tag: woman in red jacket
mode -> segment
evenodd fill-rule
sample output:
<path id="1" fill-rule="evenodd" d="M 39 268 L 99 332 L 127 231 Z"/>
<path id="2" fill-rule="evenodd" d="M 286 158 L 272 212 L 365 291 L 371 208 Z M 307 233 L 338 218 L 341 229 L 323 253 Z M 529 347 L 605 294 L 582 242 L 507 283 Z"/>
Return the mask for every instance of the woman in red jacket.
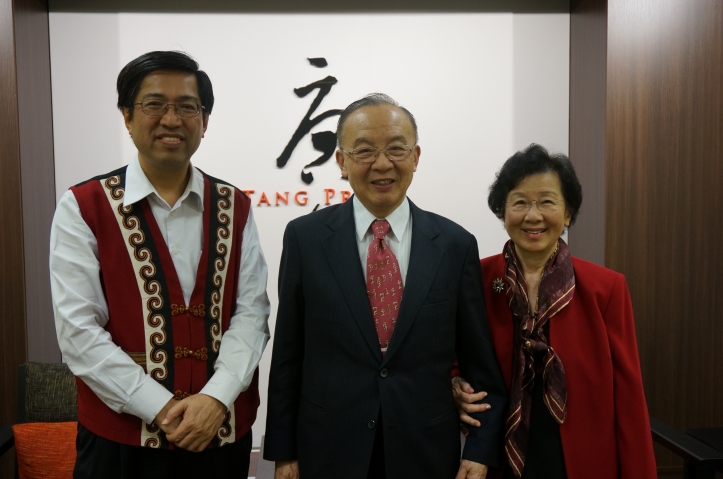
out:
<path id="1" fill-rule="evenodd" d="M 499 365 L 509 388 L 510 402 L 504 440 L 507 465 L 501 476 L 512 478 L 579 479 L 656 478 L 656 473 L 648 415 L 641 377 L 630 298 L 624 276 L 608 269 L 573 257 L 561 236 L 565 229 L 574 223 L 582 201 L 582 191 L 571 163 L 565 155 L 551 155 L 542 147 L 534 144 L 507 160 L 490 189 L 488 206 L 501 219 L 510 238 L 500 254 L 481 260 L 487 313 Z M 463 379 L 454 381 L 459 408 L 468 412 L 482 410 L 486 406 L 473 403 L 482 399 L 484 393 L 475 394 Z M 477 422 L 462 412 L 462 420 L 474 426 Z"/>

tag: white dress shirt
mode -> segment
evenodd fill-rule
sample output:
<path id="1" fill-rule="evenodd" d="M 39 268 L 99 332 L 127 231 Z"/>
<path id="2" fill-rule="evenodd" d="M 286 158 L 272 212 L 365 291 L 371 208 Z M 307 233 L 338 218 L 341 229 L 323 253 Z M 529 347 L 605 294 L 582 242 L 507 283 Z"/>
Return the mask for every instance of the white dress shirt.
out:
<path id="1" fill-rule="evenodd" d="M 400 268 L 402 279 L 402 284 L 405 286 L 411 248 L 412 226 L 412 218 L 409 203 L 406 198 L 396 209 L 385 218 L 377 218 L 367 210 L 355 195 L 352 199 L 353 203 L 355 226 L 360 258 L 365 281 L 367 280 L 367 254 L 374 237 L 370 227 L 373 221 L 377 219 L 386 219 L 389 223 L 391 228 L 386 237 L 387 244 L 396 257 Z"/>
<path id="2" fill-rule="evenodd" d="M 75 375 L 81 378 L 102 401 L 114 411 L 131 414 L 150 424 L 173 394 L 152 378 L 113 342 L 105 327 L 109 320 L 108 308 L 100 279 L 97 240 L 82 218 L 75 196 L 69 189 L 58 202 L 51 230 L 50 259 L 51 285 L 57 334 L 64 361 Z M 267 321 L 270 309 L 266 288 L 268 272 L 251 209 L 243 232 L 242 251 L 235 311 L 230 319 L 230 328 L 223 334 L 214 374 L 201 391 L 231 407 L 239 394 L 247 389 L 269 338 Z M 159 195 L 145 175 L 136 157 L 127 167 L 124 201 L 124 207 L 148 197 L 150 207 L 170 252 L 187 305 L 194 288 L 197 268 L 203 246 L 203 204 L 204 184 L 203 175 L 194 167 L 185 191 L 172 208 Z"/>

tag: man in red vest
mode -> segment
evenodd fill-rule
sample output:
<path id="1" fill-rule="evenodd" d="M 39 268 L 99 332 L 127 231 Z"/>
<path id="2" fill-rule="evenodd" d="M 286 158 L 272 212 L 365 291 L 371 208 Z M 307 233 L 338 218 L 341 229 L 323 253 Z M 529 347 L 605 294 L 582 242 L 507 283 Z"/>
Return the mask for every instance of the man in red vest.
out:
<path id="1" fill-rule="evenodd" d="M 70 188 L 58 203 L 51 234 L 50 268 L 57 333 L 64 360 L 78 379 L 78 455 L 74 478 L 128 478 L 185 476 L 222 478 L 247 476 L 251 443 L 251 429 L 259 402 L 257 366 L 269 337 L 267 323 L 269 303 L 266 293 L 267 271 L 248 197 L 232 185 L 201 172 L 190 161 L 206 131 L 214 100 L 211 81 L 194 60 L 180 52 L 156 52 L 141 55 L 123 68 L 117 80 L 118 106 L 139 154 L 126 166 Z"/>

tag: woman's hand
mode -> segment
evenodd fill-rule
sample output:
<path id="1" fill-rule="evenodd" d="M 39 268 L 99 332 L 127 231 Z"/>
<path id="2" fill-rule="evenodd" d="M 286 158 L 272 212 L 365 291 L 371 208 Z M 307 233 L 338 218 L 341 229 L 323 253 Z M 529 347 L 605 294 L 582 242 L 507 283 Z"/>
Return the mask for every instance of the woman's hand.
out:
<path id="1" fill-rule="evenodd" d="M 469 413 L 483 412 L 488 410 L 492 407 L 487 403 L 475 404 L 486 397 L 487 393 L 483 391 L 476 393 L 469 383 L 461 377 L 452 378 L 453 396 L 458 409 L 461 421 L 466 424 L 477 427 L 481 426 L 480 422 L 469 416 Z"/>

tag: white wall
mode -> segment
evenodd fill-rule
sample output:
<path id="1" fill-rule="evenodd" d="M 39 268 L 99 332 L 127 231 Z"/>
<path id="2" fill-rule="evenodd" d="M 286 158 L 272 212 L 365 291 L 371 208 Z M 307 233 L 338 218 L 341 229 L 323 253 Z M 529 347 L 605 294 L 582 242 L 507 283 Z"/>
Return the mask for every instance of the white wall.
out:
<path id="1" fill-rule="evenodd" d="M 89 14 L 50 12 L 50 31 L 56 174 L 58 197 L 71 185 L 126 164 L 135 151 L 116 108 L 115 80 L 120 69 L 139 54 L 158 49 L 180 49 L 194 56 L 213 81 L 216 102 L 205 139 L 193 159 L 194 165 L 243 189 L 254 189 L 255 215 L 269 267 L 269 293 L 272 303 L 271 328 L 273 332 L 277 300 L 276 285 L 283 230 L 288 221 L 309 211 L 324 199 L 324 188 L 349 189 L 332 160 L 312 170 L 316 181 L 306 186 L 299 178 L 300 169 L 321 154 L 312 149 L 310 136 L 303 138 L 285 169 L 278 169 L 274 163 L 308 109 L 317 91 L 300 100 L 292 91 L 331 74 L 339 80 L 314 114 L 344 106 L 367 93 L 382 90 L 411 110 L 419 124 L 422 155 L 409 195 L 416 204 L 457 221 L 478 237 L 481 257 L 499 252 L 507 237 L 499 222 L 486 207 L 487 189 L 500 165 L 515 151 L 534 141 L 566 153 L 568 138 L 569 14 L 514 15 L 510 14 Z M 275 192 L 308 190 L 308 205 L 256 206 L 261 192 L 266 192 L 273 205 Z M 262 404 L 254 430 L 254 442 L 257 446 L 264 429 L 266 392 L 271 343 L 260 364 Z M 325 57 L 330 66 L 321 69 L 310 66 L 307 57 Z M 314 131 L 335 130 L 336 117 L 320 124 Z"/>

